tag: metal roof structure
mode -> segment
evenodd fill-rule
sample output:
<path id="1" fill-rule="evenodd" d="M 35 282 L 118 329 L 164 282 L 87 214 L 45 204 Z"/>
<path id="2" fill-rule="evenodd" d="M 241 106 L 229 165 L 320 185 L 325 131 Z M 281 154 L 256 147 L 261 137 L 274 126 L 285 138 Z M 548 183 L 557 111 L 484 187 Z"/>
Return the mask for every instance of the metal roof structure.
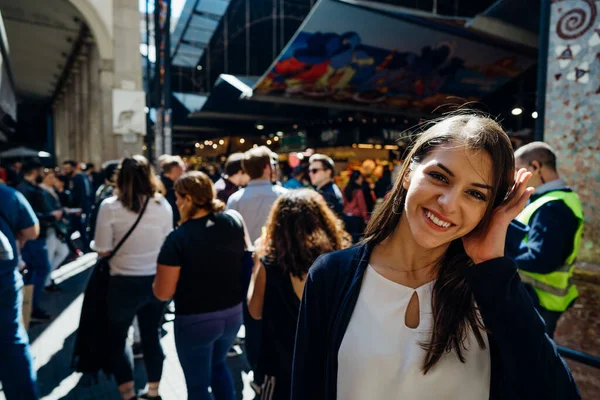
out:
<path id="1" fill-rule="evenodd" d="M 221 19 L 227 10 L 230 0 L 195 0 L 186 2 L 172 36 L 171 43 L 171 47 L 172 65 L 176 66 L 193 68 L 197 66 L 204 53 L 205 49 L 209 44 L 212 37 L 219 25 Z"/>

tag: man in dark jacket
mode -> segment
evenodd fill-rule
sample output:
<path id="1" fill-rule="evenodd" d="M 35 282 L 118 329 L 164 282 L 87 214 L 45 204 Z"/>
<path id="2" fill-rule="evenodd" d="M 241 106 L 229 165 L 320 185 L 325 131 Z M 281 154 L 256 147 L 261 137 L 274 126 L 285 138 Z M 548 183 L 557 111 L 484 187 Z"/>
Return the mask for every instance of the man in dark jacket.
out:
<path id="1" fill-rule="evenodd" d="M 173 211 L 173 226 L 176 227 L 180 219 L 180 215 L 176 203 L 176 197 L 174 187 L 175 182 L 185 171 L 185 166 L 181 158 L 177 156 L 171 156 L 162 162 L 162 173 L 160 177 L 166 191 L 165 197 L 171 206 Z"/>
<path id="2" fill-rule="evenodd" d="M 41 307 L 41 298 L 47 278 L 51 271 L 51 266 L 48 254 L 46 240 L 49 228 L 51 228 L 55 222 L 61 219 L 64 214 L 63 210 L 53 210 L 49 204 L 43 189 L 39 186 L 43 180 L 44 174 L 44 169 L 42 164 L 36 161 L 27 162 L 23 167 L 24 181 L 16 188 L 23 194 L 30 204 L 40 222 L 40 233 L 37 239 L 28 241 L 24 247 L 22 253 L 23 258 L 30 272 L 30 279 L 34 286 L 32 314 L 32 320 L 42 321 L 46 321 L 51 318 Z"/>
<path id="3" fill-rule="evenodd" d="M 242 169 L 242 160 L 245 158 L 244 153 L 234 153 L 229 156 L 225 164 L 225 175 L 215 183 L 215 190 L 217 194 L 217 198 L 226 204 L 230 196 L 241 188 L 246 186 L 250 179 L 249 175 Z"/>
<path id="4" fill-rule="evenodd" d="M 563 312 L 570 307 L 578 296 L 577 288 L 572 282 L 574 263 L 578 253 L 583 230 L 583 211 L 577 195 L 560 178 L 556 168 L 556 156 L 551 147 L 544 142 L 534 142 L 519 148 L 515 153 L 516 169 L 525 168 L 533 174 L 528 185 L 535 188 L 527 206 L 510 226 L 507 235 L 506 254 L 512 257 L 517 264 L 521 278 L 546 324 L 548 336 L 553 337 L 558 320 Z"/>
<path id="5" fill-rule="evenodd" d="M 116 176 L 120 161 L 116 160 L 112 160 L 103 164 L 102 169 L 102 175 L 105 181 L 98 188 L 95 194 L 95 200 L 93 210 L 90 217 L 90 238 L 93 240 L 95 236 L 95 230 L 97 217 L 101 203 L 106 199 L 113 196 L 115 184 L 116 184 Z"/>
<path id="6" fill-rule="evenodd" d="M 71 224 L 73 229 L 80 232 L 83 250 L 85 252 L 89 251 L 89 246 L 90 242 L 88 230 L 88 224 L 93 206 L 93 201 L 92 194 L 93 192 L 91 183 L 87 175 L 82 172 L 80 164 L 72 160 L 68 160 L 63 163 L 63 173 L 70 178 L 70 187 L 72 198 L 72 203 L 74 207 L 81 208 L 81 215 L 75 215 L 71 217 Z"/>
<path id="7" fill-rule="evenodd" d="M 333 181 L 334 167 L 334 161 L 329 157 L 322 154 L 315 154 L 310 157 L 309 176 L 312 184 L 315 188 L 324 198 L 329 206 L 337 215 L 342 216 L 343 214 L 344 203 L 343 196 L 339 188 Z"/>

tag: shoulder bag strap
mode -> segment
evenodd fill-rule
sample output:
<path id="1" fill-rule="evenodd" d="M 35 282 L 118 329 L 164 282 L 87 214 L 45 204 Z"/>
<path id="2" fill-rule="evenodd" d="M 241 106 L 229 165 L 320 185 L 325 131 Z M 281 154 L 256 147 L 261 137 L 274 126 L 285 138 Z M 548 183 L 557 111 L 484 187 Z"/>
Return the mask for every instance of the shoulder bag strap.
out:
<path id="1" fill-rule="evenodd" d="M 109 256 L 105 257 L 107 261 L 111 259 L 116 253 L 128 238 L 135 229 L 142 217 L 145 212 L 145 211 L 150 200 L 150 196 L 149 196 L 144 204 L 142 209 L 139 214 L 134 224 L 119 242 Z"/>

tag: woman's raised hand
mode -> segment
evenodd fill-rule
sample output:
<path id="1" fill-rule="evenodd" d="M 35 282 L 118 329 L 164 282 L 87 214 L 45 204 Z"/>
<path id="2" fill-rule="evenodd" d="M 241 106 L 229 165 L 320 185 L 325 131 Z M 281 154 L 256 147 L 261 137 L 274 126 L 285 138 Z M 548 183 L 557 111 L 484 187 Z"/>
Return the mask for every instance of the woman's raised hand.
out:
<path id="1" fill-rule="evenodd" d="M 515 183 L 506 201 L 494 211 L 492 218 L 487 231 L 479 234 L 473 233 L 463 237 L 463 242 L 466 253 L 477 264 L 496 258 L 504 256 L 504 249 L 507 231 L 509 225 L 512 220 L 518 216 L 525 206 L 534 189 L 526 186 L 532 174 L 525 169 L 520 169 L 517 173 Z"/>

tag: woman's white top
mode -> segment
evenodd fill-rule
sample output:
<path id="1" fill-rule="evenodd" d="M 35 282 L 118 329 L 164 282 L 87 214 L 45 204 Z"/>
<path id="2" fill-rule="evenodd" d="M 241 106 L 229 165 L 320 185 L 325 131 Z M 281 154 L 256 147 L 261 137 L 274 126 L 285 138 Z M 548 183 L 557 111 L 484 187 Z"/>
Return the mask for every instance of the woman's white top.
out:
<path id="1" fill-rule="evenodd" d="M 137 276 L 147 276 L 156 274 L 157 266 L 157 258 L 161 247 L 166 237 L 173 229 L 172 207 L 162 195 L 156 195 L 154 199 L 150 200 L 143 216 L 135 229 L 115 255 L 110 261 L 110 275 Z M 103 201 L 98 212 L 95 236 L 95 242 L 91 245 L 96 252 L 111 252 L 136 221 L 139 215 L 124 207 L 117 197 L 113 196 Z"/>
<path id="2" fill-rule="evenodd" d="M 368 265 L 357 302 L 340 347 L 338 355 L 337 400 L 414 400 L 437 399 L 485 400 L 489 399 L 491 364 L 487 335 L 483 333 L 486 349 L 480 348 L 472 331 L 466 340 L 465 363 L 461 363 L 455 353 L 445 354 L 435 366 L 424 376 L 422 368 L 426 352 L 421 348 L 420 343 L 429 341 L 433 324 L 432 313 L 432 292 L 434 280 L 414 290 L 387 279 Z M 419 300 L 420 320 L 418 328 L 412 329 L 405 325 L 405 315 L 411 298 L 416 291 Z"/>

